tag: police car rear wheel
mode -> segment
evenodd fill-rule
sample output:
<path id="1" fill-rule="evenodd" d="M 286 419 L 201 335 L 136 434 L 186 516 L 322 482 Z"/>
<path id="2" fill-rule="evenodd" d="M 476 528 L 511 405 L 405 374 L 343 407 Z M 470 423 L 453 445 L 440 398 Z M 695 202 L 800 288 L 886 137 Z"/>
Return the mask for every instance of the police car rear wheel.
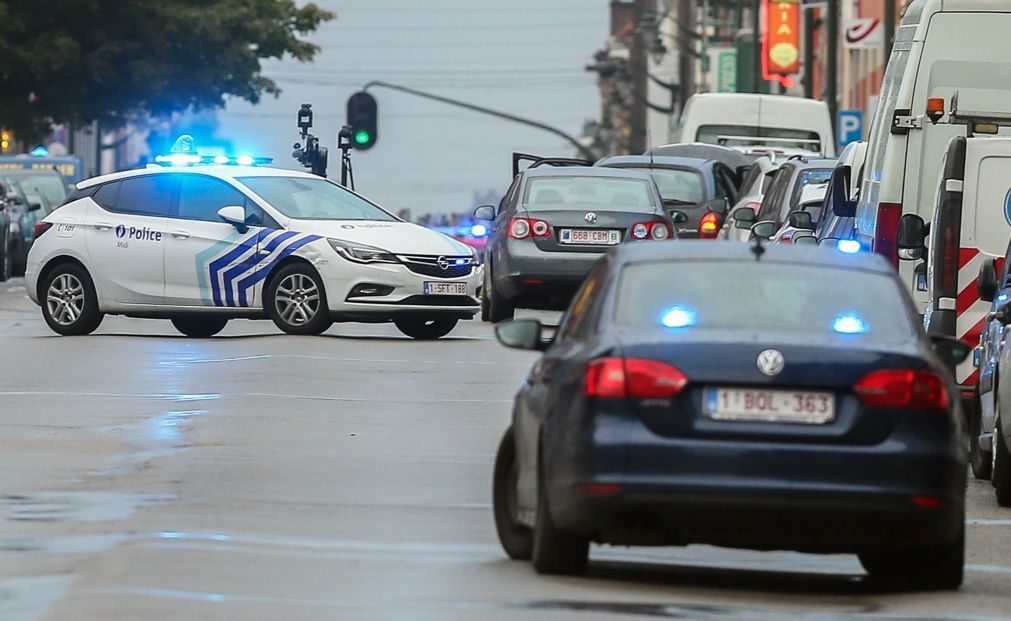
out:
<path id="1" fill-rule="evenodd" d="M 450 333 L 458 323 L 458 319 L 397 319 L 394 323 L 401 332 L 410 337 L 419 340 L 432 340 L 440 338 Z"/>
<path id="2" fill-rule="evenodd" d="M 181 333 L 192 338 L 208 338 L 217 334 L 222 331 L 228 322 L 228 318 L 204 317 L 183 317 L 179 318 L 173 318 L 171 321 L 174 327 Z"/>
<path id="3" fill-rule="evenodd" d="M 332 324 L 328 311 L 328 307 L 323 283 L 317 273 L 310 266 L 299 264 L 291 264 L 281 269 L 272 280 L 266 297 L 268 313 L 278 328 L 289 334 L 300 335 L 316 335 L 326 331 Z"/>
<path id="4" fill-rule="evenodd" d="M 85 270 L 77 264 L 68 263 L 57 267 L 46 276 L 42 289 L 44 295 L 41 301 L 44 319 L 51 328 L 59 334 L 68 336 L 90 334 L 99 326 L 104 316 L 99 310 L 96 293 L 91 279 Z"/>

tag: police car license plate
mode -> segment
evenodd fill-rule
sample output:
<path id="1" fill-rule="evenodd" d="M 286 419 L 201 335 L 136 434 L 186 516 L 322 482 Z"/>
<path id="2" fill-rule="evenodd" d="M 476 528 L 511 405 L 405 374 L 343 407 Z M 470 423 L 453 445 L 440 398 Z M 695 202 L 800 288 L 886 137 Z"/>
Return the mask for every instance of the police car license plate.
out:
<path id="1" fill-rule="evenodd" d="M 463 282 L 424 282 L 423 289 L 425 295 L 467 295 L 467 284 Z"/>
<path id="2" fill-rule="evenodd" d="M 560 229 L 559 234 L 559 243 L 566 244 L 601 245 L 615 245 L 621 242 L 621 231 L 617 230 L 595 229 Z"/>
<path id="3" fill-rule="evenodd" d="M 804 424 L 824 424 L 834 420 L 834 395 L 830 392 L 796 391 L 729 388 L 710 388 L 706 390 L 705 413 L 710 419 L 726 421 L 751 421 Z"/>

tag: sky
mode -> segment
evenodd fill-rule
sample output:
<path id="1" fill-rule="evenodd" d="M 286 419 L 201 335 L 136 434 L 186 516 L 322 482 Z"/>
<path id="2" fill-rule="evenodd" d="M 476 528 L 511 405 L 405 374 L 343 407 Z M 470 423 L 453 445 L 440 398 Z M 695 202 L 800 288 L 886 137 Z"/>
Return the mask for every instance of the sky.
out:
<path id="1" fill-rule="evenodd" d="M 608 33 L 608 0 L 316 0 L 316 4 L 338 14 L 335 19 L 322 25 L 309 39 L 322 48 L 311 64 L 288 59 L 263 62 L 264 75 L 275 80 L 283 91 L 279 98 L 266 97 L 257 105 L 234 99 L 218 115 L 218 137 L 232 142 L 237 150 L 274 157 L 276 165 L 297 168 L 290 154 L 298 136 L 294 119 L 301 103 L 312 103 L 315 116 L 314 132 L 330 150 L 329 177 L 339 178 L 339 152 L 335 149 L 337 128 L 344 122 L 346 99 L 370 80 L 383 80 L 535 119 L 579 137 L 584 121 L 599 117 L 599 95 L 594 76 L 583 68 L 603 45 Z M 515 151 L 551 155 L 573 155 L 572 146 L 546 132 L 391 90 L 369 89 L 379 102 L 378 141 L 370 151 L 352 153 L 357 190 L 393 212 L 410 207 L 413 215 L 467 211 L 472 207 L 474 193 L 492 190 L 501 196 L 511 180 L 511 154 Z"/>

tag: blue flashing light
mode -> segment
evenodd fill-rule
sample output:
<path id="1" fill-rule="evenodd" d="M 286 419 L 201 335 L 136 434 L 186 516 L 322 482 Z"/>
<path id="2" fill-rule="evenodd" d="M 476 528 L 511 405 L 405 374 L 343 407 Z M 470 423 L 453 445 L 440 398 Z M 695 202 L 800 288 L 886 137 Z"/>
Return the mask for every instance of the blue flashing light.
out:
<path id="1" fill-rule="evenodd" d="M 1003 302 L 1008 301 L 1009 297 L 1006 293 L 1002 293 L 998 295 L 996 300 L 999 302 Z"/>
<path id="2" fill-rule="evenodd" d="M 868 326 L 860 317 L 852 313 L 838 316 L 833 322 L 832 327 L 835 332 L 843 334 L 862 334 L 868 332 Z"/>
<path id="3" fill-rule="evenodd" d="M 30 153 L 32 157 L 48 157 L 49 153 L 48 149 L 41 145 L 34 148 Z"/>
<path id="4" fill-rule="evenodd" d="M 676 306 L 667 310 L 664 314 L 661 320 L 662 324 L 669 328 L 684 328 L 695 324 L 695 313 L 692 311 L 683 307 Z"/>
<path id="5" fill-rule="evenodd" d="M 246 155 L 241 155 L 235 159 L 237 165 L 244 166 L 249 166 L 253 165 L 255 160 L 252 156 Z"/>
<path id="6" fill-rule="evenodd" d="M 186 166 L 201 163 L 201 157 L 195 154 L 175 153 L 168 155 L 161 155 L 156 157 L 156 162 L 162 164 L 167 164 L 173 166 Z"/>
<path id="7" fill-rule="evenodd" d="M 214 164 L 224 165 L 229 163 L 229 157 L 224 155 L 219 155 L 214 158 Z"/>
<path id="8" fill-rule="evenodd" d="M 486 236 L 488 232 L 486 226 L 482 224 L 475 224 L 471 227 L 470 232 L 473 237 L 478 238 Z"/>
<path id="9" fill-rule="evenodd" d="M 862 247 L 859 241 L 851 239 L 840 239 L 837 243 L 837 249 L 841 252 L 848 254 L 854 254 L 859 253 Z"/>

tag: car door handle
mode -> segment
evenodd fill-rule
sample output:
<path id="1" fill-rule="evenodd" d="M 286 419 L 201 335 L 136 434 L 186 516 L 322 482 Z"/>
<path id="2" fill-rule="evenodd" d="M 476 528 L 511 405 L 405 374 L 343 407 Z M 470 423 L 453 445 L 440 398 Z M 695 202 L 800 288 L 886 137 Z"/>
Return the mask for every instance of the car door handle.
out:
<path id="1" fill-rule="evenodd" d="M 111 230 L 113 228 L 111 224 L 103 222 L 99 222 L 94 225 L 96 230 L 103 231 Z"/>
<path id="2" fill-rule="evenodd" d="M 185 231 L 177 230 L 175 231 L 171 231 L 170 234 L 173 237 L 179 239 L 188 239 L 191 234 Z"/>

